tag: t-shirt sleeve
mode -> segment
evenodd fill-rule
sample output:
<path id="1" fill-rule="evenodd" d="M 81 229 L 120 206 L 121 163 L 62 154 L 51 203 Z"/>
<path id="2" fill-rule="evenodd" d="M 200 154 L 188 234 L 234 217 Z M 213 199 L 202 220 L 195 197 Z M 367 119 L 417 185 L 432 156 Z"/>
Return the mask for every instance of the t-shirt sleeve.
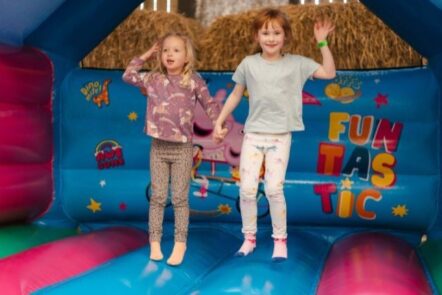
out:
<path id="1" fill-rule="evenodd" d="M 243 59 L 241 63 L 238 66 L 232 77 L 232 80 L 236 83 L 242 85 L 246 85 L 246 63 L 247 63 L 246 59 Z"/>
<path id="2" fill-rule="evenodd" d="M 304 82 L 309 78 L 311 78 L 314 73 L 320 66 L 320 64 L 313 60 L 309 58 L 301 56 L 301 73 L 302 79 Z"/>

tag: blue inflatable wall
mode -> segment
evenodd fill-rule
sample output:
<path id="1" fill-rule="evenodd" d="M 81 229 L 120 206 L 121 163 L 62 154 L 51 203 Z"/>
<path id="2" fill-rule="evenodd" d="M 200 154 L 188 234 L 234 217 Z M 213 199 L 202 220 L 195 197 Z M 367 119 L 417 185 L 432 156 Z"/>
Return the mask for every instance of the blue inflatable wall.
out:
<path id="1" fill-rule="evenodd" d="M 414 229 L 425 233 L 436 217 L 439 174 L 438 144 L 439 140 L 439 102 L 437 98 L 437 84 L 431 72 L 423 68 L 397 71 L 341 72 L 333 81 L 309 81 L 304 89 L 304 116 L 306 131 L 294 133 L 285 189 L 289 224 L 364 226 L 384 226 L 397 229 Z M 149 152 L 150 138 L 143 133 L 145 111 L 147 102 L 138 89 L 122 83 L 121 72 L 74 70 L 65 80 L 61 89 L 61 160 L 60 194 L 65 212 L 73 219 L 83 221 L 128 220 L 145 221 L 149 194 Z M 237 205 L 238 189 L 235 176 L 236 160 L 223 155 L 238 151 L 237 143 L 243 134 L 228 135 L 225 143 L 215 148 L 211 142 L 209 125 L 197 111 L 194 166 L 195 170 L 190 199 L 192 218 L 216 221 L 241 221 Z M 212 94 L 221 100 L 232 88 L 231 74 L 203 73 Z M 231 119 L 234 133 L 241 128 L 247 115 L 247 97 L 244 98 Z M 262 188 L 259 211 L 261 219 L 268 221 L 268 206 Z M 102 205 L 98 212 L 87 207 L 95 202 Z M 104 101 L 97 99 L 102 91 L 108 94 Z M 167 211 L 168 218 L 172 218 L 172 210 Z"/>

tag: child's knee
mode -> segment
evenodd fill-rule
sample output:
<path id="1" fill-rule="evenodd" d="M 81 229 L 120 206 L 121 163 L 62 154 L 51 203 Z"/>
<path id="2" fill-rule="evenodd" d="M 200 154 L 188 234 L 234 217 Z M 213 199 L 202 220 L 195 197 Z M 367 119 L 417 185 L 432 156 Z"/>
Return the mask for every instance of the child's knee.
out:
<path id="1" fill-rule="evenodd" d="M 167 194 L 165 197 L 163 196 L 160 197 L 156 196 L 153 195 L 150 199 L 149 201 L 151 206 L 161 207 L 165 207 L 167 202 Z"/>
<path id="2" fill-rule="evenodd" d="M 257 190 L 257 188 L 253 187 L 245 187 L 245 186 L 240 188 L 240 196 L 241 200 L 247 201 L 248 200 L 256 200 Z"/>
<path id="3" fill-rule="evenodd" d="M 184 198 L 185 197 L 181 198 L 172 198 L 172 204 L 174 208 L 189 207 L 188 200 L 188 198 Z"/>
<path id="4" fill-rule="evenodd" d="M 272 186 L 267 186 L 265 187 L 265 191 L 267 198 L 277 200 L 283 199 L 284 198 L 283 187 L 282 185 L 276 185 Z"/>

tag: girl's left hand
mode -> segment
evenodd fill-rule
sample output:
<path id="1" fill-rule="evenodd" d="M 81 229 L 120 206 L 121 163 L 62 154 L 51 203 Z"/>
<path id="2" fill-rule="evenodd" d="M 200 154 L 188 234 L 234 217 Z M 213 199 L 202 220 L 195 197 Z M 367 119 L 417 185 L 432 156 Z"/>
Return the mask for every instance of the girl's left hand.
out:
<path id="1" fill-rule="evenodd" d="M 326 20 L 316 21 L 316 22 L 314 26 L 314 34 L 317 41 L 318 42 L 326 40 L 328 35 L 335 29 L 335 25 L 328 19 L 324 19 Z"/>
<path id="2" fill-rule="evenodd" d="M 217 124 L 216 123 L 213 132 L 213 141 L 217 144 L 221 143 L 224 139 L 224 138 L 228 132 L 228 129 L 224 127 L 224 129 L 221 125 Z"/>

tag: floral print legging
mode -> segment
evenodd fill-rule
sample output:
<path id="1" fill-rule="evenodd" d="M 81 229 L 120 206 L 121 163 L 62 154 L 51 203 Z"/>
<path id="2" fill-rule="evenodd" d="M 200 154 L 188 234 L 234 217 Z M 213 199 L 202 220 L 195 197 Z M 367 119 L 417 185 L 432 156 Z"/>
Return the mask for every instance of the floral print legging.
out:
<path id="1" fill-rule="evenodd" d="M 256 234 L 257 230 L 257 194 L 261 167 L 264 160 L 265 162 L 265 192 L 269 203 L 273 232 L 272 237 L 276 239 L 284 239 L 287 237 L 286 204 L 283 189 L 286 171 L 290 152 L 291 140 L 291 133 L 276 134 L 248 133 L 245 134 L 242 146 L 240 162 L 240 202 L 242 221 L 242 232 L 245 234 Z"/>
<path id="2" fill-rule="evenodd" d="M 174 210 L 175 228 L 175 242 L 187 242 L 189 218 L 189 203 L 188 198 L 192 164 L 192 156 L 193 148 L 191 142 L 185 143 L 178 143 L 165 141 L 153 138 L 150 153 L 150 161 L 151 183 L 152 195 L 150 199 L 149 214 L 149 227 L 150 241 L 161 241 L 163 231 L 162 230 L 163 218 L 169 190 L 169 181 L 171 186 L 172 202 Z"/>

